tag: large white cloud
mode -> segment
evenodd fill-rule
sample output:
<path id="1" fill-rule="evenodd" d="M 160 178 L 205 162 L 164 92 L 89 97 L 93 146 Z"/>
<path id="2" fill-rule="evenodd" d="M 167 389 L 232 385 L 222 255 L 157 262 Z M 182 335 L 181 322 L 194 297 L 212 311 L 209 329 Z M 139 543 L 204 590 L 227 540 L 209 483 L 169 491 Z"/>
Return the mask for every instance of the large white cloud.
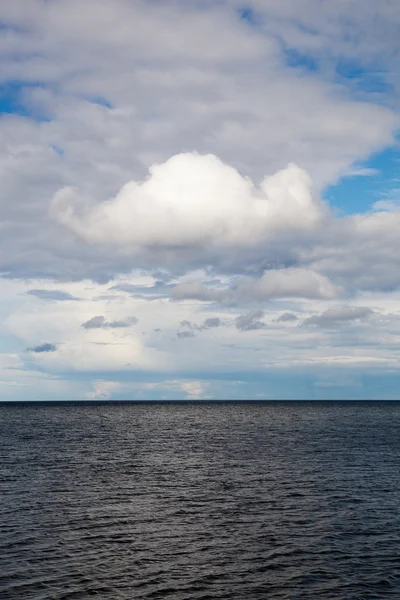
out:
<path id="1" fill-rule="evenodd" d="M 181 248 L 201 247 L 212 248 L 256 246 L 271 238 L 291 232 L 306 232 L 312 230 L 323 220 L 324 208 L 312 194 L 310 177 L 301 169 L 292 165 L 270 177 L 264 179 L 258 188 L 249 180 L 214 156 L 188 153 L 175 156 L 162 164 L 151 167 L 149 178 L 142 182 L 131 181 L 125 185 L 116 197 L 86 210 L 83 201 L 69 188 L 59 190 L 53 200 L 51 210 L 52 217 L 72 230 L 87 242 L 114 245 L 132 250 L 152 247 Z"/>

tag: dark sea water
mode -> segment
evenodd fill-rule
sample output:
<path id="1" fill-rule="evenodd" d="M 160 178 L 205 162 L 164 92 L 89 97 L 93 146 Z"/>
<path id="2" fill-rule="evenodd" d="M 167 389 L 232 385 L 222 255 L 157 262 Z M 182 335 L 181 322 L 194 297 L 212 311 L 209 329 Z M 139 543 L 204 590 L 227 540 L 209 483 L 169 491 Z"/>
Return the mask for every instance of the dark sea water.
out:
<path id="1" fill-rule="evenodd" d="M 350 403 L 201 404 L 0 406 L 0 600 L 163 599 L 314 599 L 400 599 L 400 403 Z"/>

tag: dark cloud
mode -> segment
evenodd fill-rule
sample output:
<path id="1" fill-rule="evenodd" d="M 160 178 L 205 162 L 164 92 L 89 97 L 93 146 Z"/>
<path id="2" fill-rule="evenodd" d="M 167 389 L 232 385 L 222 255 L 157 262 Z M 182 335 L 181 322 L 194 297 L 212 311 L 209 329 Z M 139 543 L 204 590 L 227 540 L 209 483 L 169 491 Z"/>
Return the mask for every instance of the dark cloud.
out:
<path id="1" fill-rule="evenodd" d="M 104 327 L 106 320 L 104 316 L 98 316 L 93 317 L 84 323 L 80 326 L 86 329 L 96 329 Z"/>
<path id="2" fill-rule="evenodd" d="M 189 330 L 190 331 L 183 331 L 177 332 L 177 337 L 181 339 L 195 337 L 195 335 L 193 331 Z"/>
<path id="3" fill-rule="evenodd" d="M 186 327 L 193 330 L 194 326 L 190 321 L 186 320 L 182 320 L 180 323 L 180 324 L 182 327 Z"/>
<path id="4" fill-rule="evenodd" d="M 68 293 L 63 291 L 55 290 L 37 289 L 33 289 L 26 292 L 26 294 L 34 296 L 42 300 L 59 301 L 66 301 L 70 300 L 77 301 L 81 299 L 75 297 Z"/>
<path id="5" fill-rule="evenodd" d="M 126 328 L 137 323 L 138 319 L 137 318 L 132 316 L 125 320 L 117 320 L 109 322 L 106 322 L 104 326 L 107 328 Z"/>
<path id="6" fill-rule="evenodd" d="M 221 320 L 217 317 L 211 317 L 205 319 L 201 325 L 194 324 L 187 320 L 184 320 L 180 322 L 181 327 L 187 328 L 191 331 L 201 331 L 207 329 L 216 328 L 222 326 Z"/>
<path id="7" fill-rule="evenodd" d="M 241 315 L 235 319 L 236 328 L 241 331 L 245 331 L 262 329 L 266 327 L 265 323 L 259 320 L 264 316 L 263 310 L 253 310 L 245 315 Z"/>
<path id="8" fill-rule="evenodd" d="M 58 349 L 57 345 L 50 343 L 43 343 L 43 344 L 33 347 L 27 349 L 27 351 L 35 353 L 43 353 L 54 352 Z"/>
<path id="9" fill-rule="evenodd" d="M 204 329 L 217 328 L 221 326 L 221 322 L 219 318 L 217 317 L 212 317 L 205 319 L 200 329 Z"/>
<path id="10" fill-rule="evenodd" d="M 119 328 L 126 328 L 137 323 L 138 319 L 132 316 L 127 319 L 123 320 L 107 321 L 103 315 L 99 315 L 93 317 L 80 325 L 85 329 L 96 329 Z"/>
<path id="11" fill-rule="evenodd" d="M 362 307 L 340 306 L 342 307 L 330 308 L 318 315 L 313 315 L 303 321 L 303 325 L 307 326 L 330 327 L 353 321 L 357 321 L 366 320 L 374 314 L 373 310 L 367 307 Z"/>
<path id="12" fill-rule="evenodd" d="M 277 322 L 289 322 L 298 320 L 298 318 L 294 313 L 286 312 L 285 312 L 276 319 Z"/>

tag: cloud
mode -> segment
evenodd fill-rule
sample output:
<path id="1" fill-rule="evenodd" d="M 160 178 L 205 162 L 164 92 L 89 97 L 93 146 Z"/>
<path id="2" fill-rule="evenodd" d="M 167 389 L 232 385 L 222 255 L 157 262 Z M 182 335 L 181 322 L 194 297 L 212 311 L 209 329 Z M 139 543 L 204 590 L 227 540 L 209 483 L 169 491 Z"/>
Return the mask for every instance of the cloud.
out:
<path id="1" fill-rule="evenodd" d="M 207 392 L 209 385 L 208 383 L 199 381 L 188 381 L 184 382 L 181 382 L 180 387 L 186 394 L 186 399 L 191 400 L 195 400 L 208 399 Z"/>
<path id="2" fill-rule="evenodd" d="M 28 349 L 27 351 L 39 354 L 42 353 L 54 352 L 58 349 L 57 345 L 50 343 L 43 343 L 43 344 L 29 348 Z"/>
<path id="3" fill-rule="evenodd" d="M 361 307 L 342 306 L 334 308 L 330 308 L 318 315 L 314 315 L 304 320 L 302 325 L 312 325 L 320 327 L 333 327 L 353 321 L 359 321 L 366 320 L 374 314 L 373 310 L 367 307 Z"/>
<path id="4" fill-rule="evenodd" d="M 81 299 L 73 296 L 65 291 L 57 290 L 35 289 L 31 289 L 26 292 L 26 294 L 34 296 L 42 300 L 49 301 L 76 301 Z"/>
<path id="5" fill-rule="evenodd" d="M 105 328 L 103 329 L 122 328 L 126 328 L 137 323 L 138 319 L 132 316 L 124 320 L 107 321 L 104 316 L 99 315 L 93 317 L 80 325 L 85 329 L 98 329 Z"/>
<path id="6" fill-rule="evenodd" d="M 190 330 L 191 331 L 181 331 L 177 332 L 177 337 L 181 339 L 190 338 L 195 337 L 195 336 L 194 332 Z"/>
<path id="7" fill-rule="evenodd" d="M 260 278 L 250 278 L 239 280 L 235 292 L 236 298 L 261 301 L 266 299 L 284 297 L 319 298 L 333 298 L 338 294 L 339 288 L 330 282 L 328 278 L 310 269 L 300 268 L 287 268 L 285 269 L 265 271 Z"/>
<path id="8" fill-rule="evenodd" d="M 113 394 L 113 392 L 119 388 L 121 384 L 115 381 L 97 380 L 92 382 L 94 390 L 86 394 L 86 398 L 93 400 L 98 399 L 103 400 L 107 400 L 111 398 Z"/>
<path id="9" fill-rule="evenodd" d="M 371 356 L 360 354 L 352 354 L 350 355 L 320 356 L 302 360 L 293 361 L 293 364 L 306 365 L 316 365 L 339 366 L 349 366 L 347 367 L 358 366 L 364 368 L 369 365 L 371 366 L 378 365 L 395 368 L 397 370 L 399 365 L 399 361 L 397 357 L 395 358 Z"/>
<path id="10" fill-rule="evenodd" d="M 104 327 L 106 321 L 105 317 L 99 315 L 99 316 L 92 317 L 92 318 L 85 322 L 80 325 L 85 329 L 96 329 Z"/>
<path id="11" fill-rule="evenodd" d="M 278 322 L 292 322 L 298 320 L 298 318 L 294 313 L 288 312 L 284 312 L 286 313 L 282 313 L 276 320 Z"/>
<path id="12" fill-rule="evenodd" d="M 210 386 L 209 382 L 194 380 L 166 380 L 166 381 L 154 383 L 147 383 L 143 385 L 144 389 L 151 390 L 158 389 L 164 391 L 175 391 L 183 392 L 186 394 L 184 399 L 191 400 L 197 400 L 208 399 L 211 397 L 206 393 Z"/>
<path id="13" fill-rule="evenodd" d="M 262 329 L 266 327 L 266 324 L 259 320 L 263 317 L 264 313 L 262 310 L 252 310 L 245 315 L 241 315 L 235 319 L 236 328 L 241 331 L 246 331 Z"/>
<path id="14" fill-rule="evenodd" d="M 220 318 L 216 317 L 209 317 L 204 320 L 202 324 L 198 325 L 190 322 L 191 321 L 185 320 L 181 321 L 180 325 L 187 328 L 191 331 L 195 330 L 197 331 L 201 331 L 214 328 L 219 328 L 222 324 Z"/>
<path id="15" fill-rule="evenodd" d="M 141 182 L 132 181 L 124 186 L 116 197 L 85 211 L 81 206 L 82 202 L 71 187 L 58 191 L 53 200 L 50 213 L 52 217 L 90 244 L 105 244 L 124 248 L 136 256 L 146 250 L 166 248 L 177 256 L 186 254 L 189 249 L 196 254 L 217 255 L 227 248 L 253 247 L 279 235 L 308 232 L 321 223 L 325 212 L 323 206 L 312 196 L 310 179 L 304 170 L 292 165 L 270 177 L 264 179 L 259 188 L 246 178 L 214 156 L 188 153 L 174 156 L 163 164 L 151 166 L 149 178 Z"/>
<path id="16" fill-rule="evenodd" d="M 221 326 L 221 320 L 217 317 L 210 317 L 205 319 L 203 323 L 200 327 L 202 329 L 206 329 L 217 328 Z"/>
<path id="17" fill-rule="evenodd" d="M 381 180 L 396 173 L 386 169 L 385 161 L 398 147 L 371 161 L 367 159 L 393 144 L 399 128 L 398 0 L 371 0 L 328 3 L 317 0 L 262 0 L 206 2 L 87 0 L 83 11 L 78 0 L 2 2 L 0 40 L 3 111 L 0 121 L 0 226 L 2 243 L 7 251 L 0 254 L 0 315 L 1 327 L 0 380 L 8 380 L 8 360 L 18 369 L 36 369 L 29 390 L 39 390 L 33 382 L 46 373 L 56 381 L 47 394 L 65 398 L 72 388 L 81 398 L 96 371 L 99 379 L 136 378 L 140 369 L 167 379 L 169 372 L 191 373 L 193 390 L 201 384 L 207 370 L 223 371 L 226 379 L 239 370 L 255 372 L 262 381 L 267 364 L 292 365 L 294 360 L 337 355 L 346 358 L 365 345 L 365 357 L 375 357 L 378 370 L 388 355 L 398 360 L 400 334 L 397 317 L 400 283 L 399 214 L 397 198 L 386 194 L 369 210 L 378 179 L 364 198 L 361 194 L 378 164 Z M 378 314 L 356 318 L 325 314 L 334 302 L 373 306 Z M 58 351 L 33 352 L 46 339 L 58 340 Z M 179 333 L 194 333 L 196 338 L 176 343 L 177 324 L 184 319 L 192 326 L 178 326 Z M 321 200 L 329 196 L 346 208 L 339 213 Z M 140 318 L 140 333 L 129 328 L 131 312 Z M 280 385 L 302 393 L 286 374 Z M 13 354 L 15 349 L 30 347 L 31 353 Z M 180 396 L 190 393 L 175 383 Z M 242 331 L 261 329 L 244 337 Z M 74 378 L 81 383 L 65 387 Z"/>
<path id="18" fill-rule="evenodd" d="M 372 177 L 380 174 L 381 172 L 378 170 L 380 169 L 372 168 L 354 167 L 348 172 L 347 176 L 350 177 Z"/>
<path id="19" fill-rule="evenodd" d="M 180 324 L 182 327 L 186 327 L 190 329 L 194 328 L 193 327 L 193 324 L 189 321 L 185 319 L 180 322 Z"/>
<path id="20" fill-rule="evenodd" d="M 379 14 L 371 0 L 360 3 L 355 1 L 341 3 L 334 7 L 330 5 L 323 5 L 317 0 L 305 0 L 300 4 L 294 0 L 287 0 L 278 4 L 261 0 L 251 0 L 250 5 L 256 12 L 259 21 L 266 30 L 271 31 L 279 29 L 281 38 L 286 46 L 290 48 L 296 47 L 301 54 L 317 59 L 321 69 L 340 60 L 345 63 L 347 61 L 356 62 L 365 68 L 373 64 L 391 64 L 390 72 L 394 66 L 393 41 L 400 20 L 395 0 L 384 0 L 380 6 Z"/>
<path id="21" fill-rule="evenodd" d="M 398 188 L 393 188 L 385 194 L 381 200 L 375 202 L 372 207 L 374 211 L 381 212 L 387 211 L 392 212 L 400 212 L 400 188 L 396 187 Z"/>
<path id="22" fill-rule="evenodd" d="M 191 322 L 185 319 L 180 322 L 181 327 L 185 330 L 177 332 L 177 338 L 184 339 L 191 338 L 195 337 L 195 332 L 199 332 L 215 328 L 221 327 L 222 324 L 220 319 L 217 317 L 209 317 L 204 320 L 202 324 L 199 325 Z"/>
<path id="23" fill-rule="evenodd" d="M 176 301 L 186 299 L 193 300 L 217 302 L 225 300 L 227 296 L 227 291 L 206 287 L 202 282 L 184 282 L 182 283 L 178 283 L 171 291 L 171 298 Z"/>
<path id="24" fill-rule="evenodd" d="M 4 7 L 0 34 L 4 89 L 13 91 L 15 115 L 1 115 L 0 161 L 3 171 L 0 207 L 2 235 L 8 250 L 0 258 L 0 271 L 11 277 L 51 277 L 60 281 L 92 278 L 103 282 L 137 267 L 164 263 L 174 271 L 193 264 L 226 265 L 241 272 L 268 255 L 274 259 L 299 258 L 296 236 L 274 241 L 273 248 L 243 248 L 230 253 L 227 244 L 236 236 L 234 222 L 244 204 L 249 221 L 242 224 L 252 234 L 256 209 L 265 195 L 258 182 L 293 162 L 314 181 L 315 205 L 319 193 L 371 154 L 392 143 L 399 124 L 398 111 L 379 93 L 348 89 L 359 78 L 338 76 L 343 59 L 379 61 L 382 78 L 398 69 L 394 56 L 398 18 L 394 5 L 387 1 L 378 16 L 370 0 L 354 11 L 351 3 L 343 3 L 334 11 L 315 0 L 285 1 L 282 7 L 252 0 L 248 10 L 257 17 L 257 27 L 245 20 L 236 1 L 204 3 L 114 1 L 112 7 L 91 1 L 77 19 L 77 0 L 51 2 L 24 2 L 24 11 Z M 213 222 L 207 201 L 206 219 L 195 222 L 196 228 L 210 236 L 203 245 L 189 226 L 189 250 L 184 255 L 185 227 L 194 223 L 185 217 L 181 201 L 169 203 L 166 195 L 177 183 L 184 188 L 178 199 L 194 188 L 185 182 L 183 170 L 187 165 L 195 178 L 205 172 L 198 157 L 195 169 L 190 164 L 193 149 L 203 156 L 218 155 L 226 168 L 223 182 L 236 181 L 243 192 L 238 199 L 229 186 L 221 198 L 229 202 L 228 213 L 218 234 L 218 201 Z M 288 63 L 288 51 L 295 50 L 300 57 L 317 57 L 318 69 L 311 73 Z M 148 213 L 139 211 L 140 199 L 150 191 L 155 193 Z M 161 216 L 168 205 L 164 233 L 161 221 L 150 222 L 151 214 Z M 55 194 L 59 201 L 53 209 L 56 220 L 49 217 L 49 202 Z M 137 215 L 139 225 L 150 224 L 141 232 L 129 223 Z M 164 196 L 157 188 L 157 177 L 166 184 Z M 210 185 L 208 173 L 204 180 L 219 197 L 218 185 Z M 117 210 L 128 207 L 126 224 Z M 228 169 L 241 175 L 228 178 Z M 246 186 L 247 176 L 256 184 Z M 195 192 L 188 202 L 195 204 Z"/>
<path id="25" fill-rule="evenodd" d="M 174 288 L 174 284 L 168 284 L 165 282 L 157 279 L 153 285 L 139 285 L 124 283 L 117 284 L 111 287 L 109 291 L 115 291 L 127 293 L 133 297 L 144 298 L 148 298 L 146 299 L 168 297 Z"/>
<path id="26" fill-rule="evenodd" d="M 292 297 L 330 299 L 340 294 L 340 287 L 335 285 L 325 276 L 311 269 L 292 267 L 294 268 L 271 269 L 263 272 L 261 276 L 246 277 L 235 279 L 232 286 L 219 289 L 208 287 L 200 282 L 188 282 L 178 284 L 172 289 L 171 296 L 173 300 L 189 299 L 210 302 L 217 302 L 231 304 L 247 302 L 260 302 L 271 299 Z"/>

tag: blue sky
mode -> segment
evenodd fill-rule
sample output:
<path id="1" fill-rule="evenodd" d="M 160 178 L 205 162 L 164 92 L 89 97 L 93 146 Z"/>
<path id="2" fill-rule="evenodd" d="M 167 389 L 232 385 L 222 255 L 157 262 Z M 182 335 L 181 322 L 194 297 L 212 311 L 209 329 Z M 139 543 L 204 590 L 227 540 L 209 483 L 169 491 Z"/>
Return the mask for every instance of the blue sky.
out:
<path id="1" fill-rule="evenodd" d="M 25 0 L 2 8 L 0 35 L 0 229 L 2 238 L 0 304 L 0 397 L 5 400 L 76 399 L 389 399 L 398 398 L 400 354 L 400 270 L 399 255 L 400 199 L 399 10 L 395 0 L 353 1 L 334 6 L 315 0 L 274 2 L 223 0 L 219 3 L 87 0 L 84 13 L 76 0 Z"/>

